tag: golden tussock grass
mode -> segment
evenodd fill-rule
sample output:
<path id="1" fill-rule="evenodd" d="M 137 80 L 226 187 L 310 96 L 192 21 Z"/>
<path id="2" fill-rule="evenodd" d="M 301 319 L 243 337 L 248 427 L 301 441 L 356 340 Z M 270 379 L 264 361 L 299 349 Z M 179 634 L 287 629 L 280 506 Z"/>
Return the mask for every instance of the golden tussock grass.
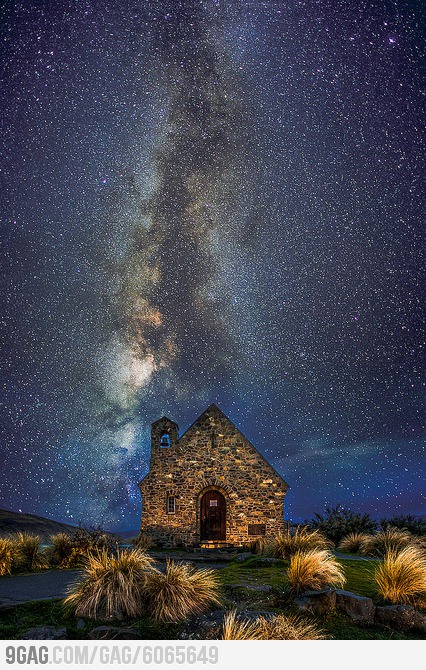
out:
<path id="1" fill-rule="evenodd" d="M 222 634 L 221 639 L 226 640 L 256 640 L 261 639 L 259 635 L 260 635 L 259 627 L 256 620 L 252 621 L 245 620 L 237 617 L 236 611 L 232 610 L 224 616 L 222 627 Z"/>
<path id="2" fill-rule="evenodd" d="M 152 569 L 152 559 L 141 551 L 134 549 L 132 550 L 119 551 L 114 555 L 109 555 L 105 550 L 96 554 L 88 554 L 85 559 L 83 579 L 71 587 L 68 595 L 64 602 L 65 607 L 78 616 L 96 619 L 109 619 L 122 615 L 133 617 L 141 616 L 145 612 L 144 597 L 144 589 L 147 581 L 148 571 Z"/>
<path id="3" fill-rule="evenodd" d="M 311 530 L 302 526 L 298 526 L 293 534 L 288 531 L 277 536 L 274 542 L 275 546 L 274 553 L 276 557 L 285 559 L 301 551 L 308 551 L 314 549 L 330 549 L 334 544 L 329 540 L 318 530 Z"/>
<path id="4" fill-rule="evenodd" d="M 426 553 L 422 548 L 412 545 L 398 551 L 394 549 L 387 552 L 382 561 L 375 569 L 374 578 L 378 594 L 385 600 L 395 604 L 419 603 L 423 604 L 426 598 Z"/>
<path id="5" fill-rule="evenodd" d="M 369 544 L 373 538 L 373 536 L 365 533 L 359 533 L 355 532 L 347 535 L 342 539 L 338 546 L 338 549 L 345 552 L 353 553 L 357 553 L 363 550 L 365 546 Z"/>
<path id="6" fill-rule="evenodd" d="M 14 555 L 14 545 L 13 541 L 9 538 L 0 538 L 0 576 L 6 575 L 11 573 L 13 563 Z"/>
<path id="7" fill-rule="evenodd" d="M 253 620 L 249 621 L 237 616 L 236 611 L 230 611 L 224 618 L 222 628 L 222 635 L 221 639 L 226 640 L 321 640 L 326 638 L 323 632 L 314 624 L 295 614 L 285 615 L 275 615 L 267 618 L 260 616 Z"/>
<path id="8" fill-rule="evenodd" d="M 414 539 L 412 535 L 408 530 L 400 529 L 394 527 L 390 527 L 385 530 L 381 531 L 367 540 L 362 545 L 360 550 L 362 554 L 371 556 L 382 557 L 390 551 L 399 551 L 412 544 Z"/>
<path id="9" fill-rule="evenodd" d="M 69 567 L 67 565 L 73 546 L 71 537 L 66 533 L 61 532 L 54 535 L 50 536 L 50 541 L 51 545 L 49 548 L 48 555 L 51 563 L 60 567 Z"/>
<path id="10" fill-rule="evenodd" d="M 342 567 L 338 562 L 335 556 L 327 550 L 315 549 L 305 552 L 299 551 L 291 557 L 289 567 L 287 573 L 287 577 L 293 593 L 298 594 L 307 590 L 318 590 L 327 586 L 332 587 L 342 587 L 346 580 Z"/>
<path id="11" fill-rule="evenodd" d="M 166 563 L 165 574 L 155 570 L 150 573 L 146 584 L 145 591 L 148 602 L 150 615 L 157 622 L 173 622 L 183 620 L 189 616 L 201 613 L 211 604 L 220 602 L 218 592 L 218 579 L 215 571 L 207 569 L 194 569 L 191 565 L 183 563 L 170 561 Z"/>
<path id="12" fill-rule="evenodd" d="M 14 547 L 14 562 L 17 568 L 25 570 L 33 570 L 46 568 L 48 564 L 46 557 L 39 552 L 41 539 L 39 536 L 24 532 L 18 532 L 12 539 Z"/>

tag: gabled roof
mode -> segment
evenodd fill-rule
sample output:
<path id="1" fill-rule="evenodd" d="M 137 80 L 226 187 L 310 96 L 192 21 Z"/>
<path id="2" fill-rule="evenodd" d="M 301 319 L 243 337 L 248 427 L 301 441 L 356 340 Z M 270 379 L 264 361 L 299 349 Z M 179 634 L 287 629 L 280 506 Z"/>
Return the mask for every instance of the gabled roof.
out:
<path id="1" fill-rule="evenodd" d="M 189 433 L 190 433 L 197 423 L 207 415 L 215 415 L 219 418 L 221 417 L 231 424 L 234 428 L 250 446 L 256 453 L 285 485 L 286 489 L 289 489 L 288 485 L 283 478 L 268 461 L 245 436 L 225 413 L 213 402 L 190 426 L 178 439 L 178 443 Z"/>

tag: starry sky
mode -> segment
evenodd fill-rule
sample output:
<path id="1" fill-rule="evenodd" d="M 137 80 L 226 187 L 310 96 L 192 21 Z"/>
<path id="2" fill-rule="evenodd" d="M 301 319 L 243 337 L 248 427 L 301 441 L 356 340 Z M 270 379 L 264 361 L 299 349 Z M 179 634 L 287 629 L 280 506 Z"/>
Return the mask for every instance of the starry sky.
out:
<path id="1" fill-rule="evenodd" d="M 424 17 L 420 0 L 126 0 L 108 2 L 79 0 L 7 0 L 2 6 L 1 251 L 1 507 L 117 530 L 138 528 L 141 504 L 137 484 L 148 469 L 150 423 L 165 414 L 178 422 L 182 432 L 214 401 L 289 482 L 286 518 L 304 520 L 336 503 L 379 517 L 403 513 L 424 514 L 424 391 L 423 230 L 424 118 L 423 113 Z"/>

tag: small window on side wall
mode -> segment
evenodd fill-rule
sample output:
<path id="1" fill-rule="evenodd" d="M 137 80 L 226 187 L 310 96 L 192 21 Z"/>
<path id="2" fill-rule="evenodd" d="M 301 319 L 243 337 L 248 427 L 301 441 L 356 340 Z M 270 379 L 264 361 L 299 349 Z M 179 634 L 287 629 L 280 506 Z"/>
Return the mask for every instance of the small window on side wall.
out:
<path id="1" fill-rule="evenodd" d="M 170 446 L 170 437 L 168 433 L 164 433 L 161 437 L 160 442 L 160 447 L 165 448 L 169 448 Z"/>
<path id="2" fill-rule="evenodd" d="M 167 513 L 170 514 L 174 514 L 175 512 L 175 496 L 171 495 L 168 495 L 167 498 Z"/>

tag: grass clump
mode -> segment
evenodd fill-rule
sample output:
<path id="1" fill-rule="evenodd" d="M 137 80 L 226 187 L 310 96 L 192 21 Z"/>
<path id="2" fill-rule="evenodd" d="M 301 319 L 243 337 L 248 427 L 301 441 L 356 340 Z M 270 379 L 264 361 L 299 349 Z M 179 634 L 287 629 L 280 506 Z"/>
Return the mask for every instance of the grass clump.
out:
<path id="1" fill-rule="evenodd" d="M 383 557 L 389 552 L 399 551 L 410 545 L 413 541 L 413 536 L 408 530 L 400 529 L 393 527 L 389 527 L 384 530 L 379 532 L 375 535 L 368 538 L 361 547 L 361 553 L 368 555 L 379 557 Z"/>
<path id="2" fill-rule="evenodd" d="M 156 622 L 175 622 L 185 619 L 190 615 L 195 615 L 204 611 L 209 604 L 219 603 L 218 588 L 218 579 L 214 570 L 206 569 L 195 570 L 190 564 L 168 561 L 166 565 L 166 569 L 164 574 L 156 570 L 151 572 L 145 586 L 145 592 L 148 602 L 150 614 Z"/>
<path id="3" fill-rule="evenodd" d="M 325 634 L 312 623 L 295 614 L 290 614 L 286 615 L 280 614 L 269 617 L 260 616 L 251 621 L 238 617 L 235 609 L 224 616 L 221 639 L 226 640 L 321 640 L 326 638 Z"/>
<path id="4" fill-rule="evenodd" d="M 95 619 L 112 619 L 120 616 L 137 617 L 142 615 L 145 609 L 144 602 L 144 590 L 147 580 L 148 572 L 151 568 L 152 562 L 151 558 L 139 550 L 131 550 L 119 551 L 114 555 L 110 555 L 105 551 L 86 555 L 83 579 L 72 586 L 68 595 L 64 602 L 65 607 L 75 615 Z"/>
<path id="5" fill-rule="evenodd" d="M 314 549 L 306 552 L 299 551 L 291 558 L 289 567 L 287 573 L 287 578 L 293 594 L 297 595 L 307 590 L 318 590 L 327 586 L 334 587 L 343 587 L 346 580 L 342 567 L 338 562 L 334 555 L 329 551 L 325 550 Z"/>
<path id="6" fill-rule="evenodd" d="M 264 536 L 260 536 L 244 544 L 244 550 L 252 553 L 261 555 L 266 556 L 274 556 L 274 551 L 275 543 L 274 538 Z"/>
<path id="7" fill-rule="evenodd" d="M 9 538 L 0 538 L 0 576 L 6 575 L 11 573 L 14 557 L 14 545 L 13 541 Z"/>
<path id="8" fill-rule="evenodd" d="M 275 540 L 274 555 L 278 558 L 285 559 L 290 557 L 298 552 L 316 549 L 328 549 L 332 547 L 333 543 L 325 537 L 321 531 L 317 530 L 311 530 L 303 526 L 297 526 L 294 533 L 286 532 L 277 536 Z"/>
<path id="9" fill-rule="evenodd" d="M 40 553 L 40 547 L 41 539 L 39 536 L 24 532 L 18 532 L 12 540 L 14 547 L 14 563 L 18 569 L 31 571 L 39 569 L 46 568 L 48 564 L 46 557 Z"/>
<path id="10" fill-rule="evenodd" d="M 298 615 L 292 614 L 285 615 L 280 614 L 269 618 L 259 617 L 258 622 L 261 629 L 261 639 L 266 640 L 321 640 L 326 638 L 323 632 L 313 623 Z"/>
<path id="11" fill-rule="evenodd" d="M 71 538 L 69 534 L 61 532 L 54 535 L 50 536 L 50 541 L 51 545 L 48 549 L 47 555 L 50 563 L 53 566 L 64 567 L 68 567 L 68 563 L 73 547 Z"/>
<path id="12" fill-rule="evenodd" d="M 393 604 L 424 603 L 426 599 L 426 553 L 420 548 L 412 545 L 404 547 L 401 551 L 393 549 L 387 552 L 382 561 L 377 567 L 374 574 L 374 578 L 378 594 L 385 600 Z"/>
<path id="13" fill-rule="evenodd" d="M 344 552 L 353 553 L 361 553 L 367 545 L 368 546 L 371 542 L 374 536 L 363 533 L 354 532 L 347 535 L 341 540 L 338 546 L 338 549 Z"/>
<path id="14" fill-rule="evenodd" d="M 222 632 L 221 639 L 226 640 L 256 640 L 261 639 L 259 636 L 259 627 L 257 624 L 256 620 L 252 621 L 247 620 L 237 617 L 237 612 L 233 610 L 225 614 L 222 625 Z"/>

